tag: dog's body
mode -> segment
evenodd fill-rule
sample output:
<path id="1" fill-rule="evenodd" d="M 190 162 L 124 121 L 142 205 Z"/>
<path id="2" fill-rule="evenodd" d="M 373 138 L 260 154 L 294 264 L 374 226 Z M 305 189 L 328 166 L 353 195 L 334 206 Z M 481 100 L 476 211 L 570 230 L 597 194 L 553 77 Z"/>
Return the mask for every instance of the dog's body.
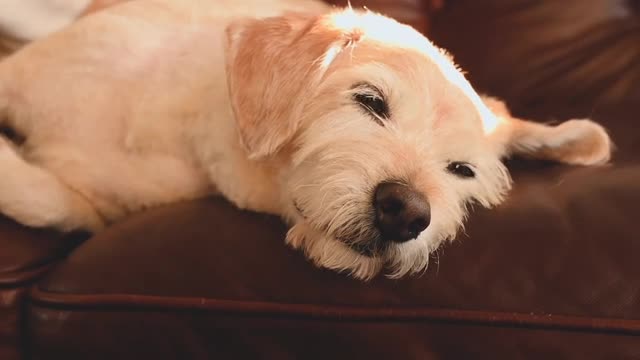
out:
<path id="1" fill-rule="evenodd" d="M 225 28 L 232 19 L 244 16 L 273 16 L 291 8 L 285 1 L 258 1 L 239 8 L 235 1 L 221 2 L 214 9 L 197 0 L 176 6 L 170 1 L 127 4 L 84 20 L 41 43 L 35 43 L 1 64 L 0 71 L 2 100 L 12 102 L 7 124 L 28 139 L 18 154 L 26 161 L 54 174 L 58 181 L 70 190 L 69 197 L 78 198 L 73 201 L 52 201 L 43 212 L 23 197 L 30 194 L 44 202 L 51 198 L 46 186 L 21 181 L 24 191 L 9 190 L 24 201 L 12 200 L 9 194 L 0 196 L 3 210 L 23 223 L 34 226 L 53 226 L 66 230 L 87 226 L 93 231 L 130 213 L 147 207 L 211 194 L 219 185 L 238 206 L 274 212 L 278 209 L 278 196 L 262 163 L 244 159 L 234 130 L 225 74 Z M 79 204 L 89 200 L 82 211 L 65 209 L 62 204 Z M 48 184 L 54 179 L 42 179 Z"/>
<path id="2" fill-rule="evenodd" d="M 425 268 L 429 253 L 443 241 L 454 236 L 465 216 L 466 202 L 474 200 L 487 207 L 499 203 L 509 187 L 509 178 L 499 159 L 514 152 L 577 164 L 599 164 L 609 160 L 609 139 L 600 127 L 588 121 L 573 121 L 554 128 L 512 119 L 504 107 L 493 99 L 481 100 L 449 60 L 418 33 L 379 15 L 350 11 L 330 13 L 324 5 L 309 1 L 218 1 L 215 6 L 204 1 L 138 0 L 96 13 L 51 36 L 29 45 L 0 64 L 0 125 L 18 134 L 23 141 L 11 142 L 0 137 L 0 211 L 26 225 L 67 230 L 83 229 L 95 231 L 132 213 L 153 206 L 220 193 L 240 208 L 277 214 L 294 225 L 288 235 L 289 244 L 302 248 L 318 265 L 348 271 L 361 278 L 371 278 L 387 263 L 395 277 Z M 420 221 L 416 230 L 401 241 L 388 241 L 381 216 L 388 208 L 376 208 L 382 183 L 399 183 L 411 192 L 406 204 Z M 282 15 L 285 10 L 304 10 L 308 13 Z"/>

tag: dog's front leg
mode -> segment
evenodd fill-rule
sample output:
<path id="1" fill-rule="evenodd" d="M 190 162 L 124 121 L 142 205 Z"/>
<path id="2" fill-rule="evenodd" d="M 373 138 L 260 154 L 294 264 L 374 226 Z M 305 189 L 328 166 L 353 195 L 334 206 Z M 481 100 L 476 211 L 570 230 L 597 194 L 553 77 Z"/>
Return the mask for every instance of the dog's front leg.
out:
<path id="1" fill-rule="evenodd" d="M 62 182 L 54 175 L 46 170 L 25 161 L 10 145 L 4 138 L 0 136 L 0 213 L 10 217 L 18 222 L 31 227 L 48 228 L 53 228 L 64 231 L 77 230 L 83 230 L 96 231 L 104 227 L 104 222 L 95 210 L 85 198 Z"/>

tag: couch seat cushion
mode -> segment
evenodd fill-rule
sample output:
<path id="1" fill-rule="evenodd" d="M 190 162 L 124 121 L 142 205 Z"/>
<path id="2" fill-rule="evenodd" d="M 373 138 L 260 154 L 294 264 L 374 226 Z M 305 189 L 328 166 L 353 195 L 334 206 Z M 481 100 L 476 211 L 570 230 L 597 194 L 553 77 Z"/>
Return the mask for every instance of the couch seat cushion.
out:
<path id="1" fill-rule="evenodd" d="M 112 356 L 156 356 L 157 344 L 126 352 L 104 337 L 115 332 L 142 341 L 157 341 L 166 332 L 177 339 L 162 344 L 184 355 L 197 350 L 208 356 L 245 351 L 242 340 L 265 352 L 278 351 L 293 357 L 304 355 L 305 346 L 319 346 L 313 340 L 294 342 L 306 337 L 330 337 L 343 352 L 352 341 L 367 348 L 353 351 L 353 356 L 397 351 L 404 357 L 422 358 L 429 350 L 444 355 L 473 355 L 473 351 L 517 357 L 528 347 L 563 357 L 589 353 L 599 358 L 640 357 L 640 273 L 637 206 L 640 202 L 640 134 L 624 130 L 632 128 L 636 114 L 626 106 L 594 113 L 594 118 L 608 125 L 618 145 L 615 164 L 595 169 L 516 160 L 510 163 L 516 184 L 508 201 L 494 210 L 476 210 L 470 217 L 466 233 L 436 253 L 426 274 L 394 281 L 380 276 L 367 284 L 311 265 L 300 253 L 284 246 L 285 226 L 275 217 L 236 210 L 222 199 L 208 199 L 172 205 L 139 214 L 91 238 L 68 257 L 32 293 L 35 306 L 31 308 L 34 348 L 46 352 L 64 348 L 64 354 L 81 352 L 66 345 L 67 336 L 81 337 L 87 349 L 102 349 Z M 383 342 L 379 339 L 400 334 L 426 346 L 402 348 L 399 341 Z M 515 343 L 498 350 L 494 348 L 504 337 Z M 149 322 L 159 333 L 141 333 Z M 436 333 L 447 333 L 457 341 L 445 340 Z M 98 321 L 105 326 L 91 330 Z"/>

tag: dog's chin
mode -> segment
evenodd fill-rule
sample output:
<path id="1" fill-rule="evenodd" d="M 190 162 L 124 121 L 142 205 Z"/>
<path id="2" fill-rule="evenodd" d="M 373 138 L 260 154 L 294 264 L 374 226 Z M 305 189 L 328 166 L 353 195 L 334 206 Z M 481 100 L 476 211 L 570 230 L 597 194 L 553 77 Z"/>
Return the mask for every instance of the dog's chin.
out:
<path id="1" fill-rule="evenodd" d="M 374 245 L 370 242 L 366 243 L 352 243 L 335 238 L 315 229 L 304 222 L 300 222 L 294 225 L 287 234 L 287 243 L 293 247 L 302 250 L 317 266 L 348 274 L 358 279 L 369 280 L 376 276 L 386 266 L 389 271 L 386 276 L 394 279 L 399 278 L 407 274 L 413 274 L 423 272 L 427 268 L 430 252 L 436 248 L 439 241 L 427 241 L 429 234 L 422 234 L 418 239 L 400 244 L 391 244 L 386 246 Z"/>
<path id="2" fill-rule="evenodd" d="M 387 243 L 381 242 L 380 240 L 376 239 L 360 241 L 351 241 L 344 239 L 336 237 L 336 240 L 341 242 L 347 246 L 350 249 L 361 255 L 368 257 L 384 257 L 387 252 L 391 246 Z"/>
<path id="3" fill-rule="evenodd" d="M 374 253 L 372 249 L 366 248 L 358 249 L 342 241 L 316 230 L 304 223 L 298 223 L 291 228 L 287 234 L 286 242 L 294 248 L 302 250 L 308 258 L 314 262 L 317 266 L 348 274 L 356 278 L 363 280 L 370 280 L 382 270 L 386 256 L 379 253 Z"/>

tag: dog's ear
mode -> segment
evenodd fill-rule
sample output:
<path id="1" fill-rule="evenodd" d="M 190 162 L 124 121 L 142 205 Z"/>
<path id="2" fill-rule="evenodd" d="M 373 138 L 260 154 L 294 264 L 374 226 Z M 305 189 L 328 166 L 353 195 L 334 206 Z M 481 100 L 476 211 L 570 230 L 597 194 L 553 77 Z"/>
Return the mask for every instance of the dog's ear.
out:
<path id="1" fill-rule="evenodd" d="M 500 156 L 505 157 L 517 155 L 538 159 L 556 161 L 570 164 L 583 165 L 599 165 L 607 163 L 610 159 L 612 148 L 611 140 L 603 127 L 590 120 L 571 120 L 552 126 L 516 118 L 511 115 L 505 104 L 496 99 L 485 97 L 484 102 L 496 117 L 485 120 L 485 130 Z"/>
<path id="2" fill-rule="evenodd" d="M 231 24 L 227 29 L 227 78 L 232 107 L 241 142 L 248 152 L 251 158 L 259 158 L 273 154 L 292 138 L 298 128 L 305 105 L 311 98 L 315 87 L 320 79 L 322 58 L 339 35 L 318 24 L 319 16 L 312 14 L 289 13 L 282 16 L 262 19 L 244 19 Z"/>

